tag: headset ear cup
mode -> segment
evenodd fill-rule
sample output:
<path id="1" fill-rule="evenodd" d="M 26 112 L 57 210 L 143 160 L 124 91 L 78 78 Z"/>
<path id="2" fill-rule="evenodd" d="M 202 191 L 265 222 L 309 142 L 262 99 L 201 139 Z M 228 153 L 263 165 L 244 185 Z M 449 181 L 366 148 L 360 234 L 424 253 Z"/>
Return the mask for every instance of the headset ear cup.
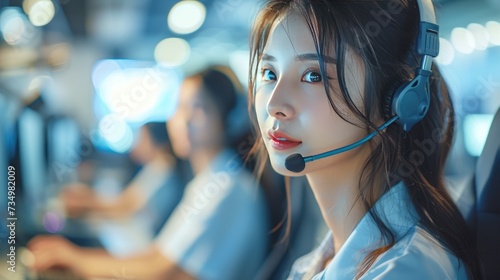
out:
<path id="1" fill-rule="evenodd" d="M 427 89 L 428 79 L 428 74 L 424 75 L 417 75 L 411 82 L 400 86 L 394 95 L 392 102 L 392 112 L 399 117 L 398 123 L 403 126 L 404 131 L 409 131 L 413 126 L 424 118 L 429 107 L 430 101 L 430 96 Z"/>

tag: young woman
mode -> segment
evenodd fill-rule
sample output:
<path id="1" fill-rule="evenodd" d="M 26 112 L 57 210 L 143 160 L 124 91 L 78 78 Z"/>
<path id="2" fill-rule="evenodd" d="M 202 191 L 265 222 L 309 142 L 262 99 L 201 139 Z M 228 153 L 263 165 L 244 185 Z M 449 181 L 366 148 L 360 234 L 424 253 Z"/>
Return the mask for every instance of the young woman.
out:
<path id="1" fill-rule="evenodd" d="M 241 156 L 227 146 L 231 141 L 227 128 L 232 125 L 230 119 L 237 103 L 237 91 L 228 68 L 213 67 L 189 77 L 182 84 L 178 108 L 174 116 L 168 121 L 167 125 L 174 153 L 181 158 L 187 157 L 192 167 L 195 177 L 186 187 L 182 199 L 159 234 L 154 245 L 141 255 L 128 258 L 116 258 L 99 249 L 80 248 L 57 236 L 41 236 L 33 239 L 28 247 L 35 255 L 34 269 L 43 271 L 55 267 L 65 267 L 87 278 L 96 277 L 110 277 L 122 279 L 203 279 L 213 280 L 252 279 L 264 260 L 268 243 L 268 223 L 265 199 L 254 178 L 240 163 Z"/>
<path id="2" fill-rule="evenodd" d="M 400 125 L 392 124 L 365 144 L 346 152 L 307 163 L 300 173 L 291 172 L 285 164 L 287 157 L 297 153 L 307 156 L 314 155 L 351 144 L 370 134 L 392 117 L 390 106 L 393 92 L 403 83 L 411 81 L 420 63 L 420 58 L 415 49 L 419 18 L 418 4 L 414 0 L 392 1 L 298 1 L 271 0 L 267 2 L 257 18 L 253 27 L 250 46 L 251 50 L 249 86 L 250 113 L 256 120 L 260 140 L 253 148 L 263 162 L 269 156 L 272 166 L 278 173 L 288 176 L 306 175 L 330 232 L 317 249 L 295 262 L 288 279 L 480 279 L 482 275 L 473 243 L 463 219 L 444 187 L 443 168 L 453 137 L 454 113 L 450 97 L 437 69 L 433 67 L 430 82 L 430 104 L 426 116 L 407 133 Z"/>

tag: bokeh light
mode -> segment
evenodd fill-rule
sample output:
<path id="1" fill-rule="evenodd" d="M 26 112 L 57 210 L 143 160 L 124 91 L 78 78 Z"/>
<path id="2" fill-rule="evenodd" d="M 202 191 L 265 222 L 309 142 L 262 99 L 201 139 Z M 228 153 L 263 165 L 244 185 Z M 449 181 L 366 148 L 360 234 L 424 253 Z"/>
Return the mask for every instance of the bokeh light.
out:
<path id="1" fill-rule="evenodd" d="M 21 45 L 26 43 L 30 41 L 36 34 L 36 30 L 26 18 L 26 16 L 22 13 L 21 9 L 13 7 L 9 7 L 2 10 L 0 14 L 0 30 L 4 39 L 7 44 L 12 45 Z"/>
<path id="2" fill-rule="evenodd" d="M 500 46 L 500 23 L 496 21 L 488 21 L 485 26 L 487 31 L 489 35 L 489 40 L 490 44 L 496 46 Z"/>
<path id="3" fill-rule="evenodd" d="M 55 8 L 53 2 L 50 0 L 33 0 L 31 1 L 25 1 L 26 5 L 25 6 L 23 2 L 23 7 L 27 6 L 26 8 L 29 19 L 34 26 L 43 26 L 47 24 L 54 18 L 55 12 Z"/>
<path id="4" fill-rule="evenodd" d="M 451 41 L 456 50 L 461 53 L 468 54 L 472 53 L 474 51 L 475 47 L 475 39 L 473 35 L 470 31 L 466 29 L 461 27 L 457 27 L 452 30 L 451 37 Z"/>
<path id="5" fill-rule="evenodd" d="M 133 135 L 132 131 L 130 127 L 119 115 L 115 114 L 108 114 L 101 119 L 98 126 L 100 135 L 101 135 L 111 149 L 119 153 L 123 153 L 127 152 L 131 149 L 133 142 Z"/>
<path id="6" fill-rule="evenodd" d="M 482 25 L 476 23 L 472 23 L 467 26 L 467 28 L 471 33 L 474 37 L 475 41 L 475 48 L 478 50 L 484 50 L 488 48 L 489 42 L 489 35 L 486 28 Z"/>
<path id="7" fill-rule="evenodd" d="M 180 38 L 168 38 L 159 42 L 155 48 L 154 53 L 155 60 L 160 64 L 164 66 L 171 67 L 179 66 L 185 63 L 189 57 L 190 53 L 190 47 L 188 43 L 184 40 Z"/>
<path id="8" fill-rule="evenodd" d="M 94 108 L 95 115 L 98 119 L 102 119 L 105 115 L 113 114 L 127 122 L 131 127 L 135 127 L 149 121 L 163 121 L 174 113 L 176 109 L 178 97 L 178 88 L 181 81 L 179 72 L 175 69 L 163 67 L 150 61 L 129 60 L 117 59 L 105 59 L 97 62 L 93 68 L 92 73 L 92 81 L 95 89 Z"/>
<path id="9" fill-rule="evenodd" d="M 179 34 L 188 34 L 194 32 L 200 28 L 205 21 L 206 13 L 206 9 L 204 5 L 200 2 L 196 1 L 185 0 L 177 3 L 173 6 L 168 15 L 168 25 L 171 30 Z"/>
<path id="10" fill-rule="evenodd" d="M 440 42 L 439 50 L 439 54 L 436 58 L 436 62 L 442 65 L 448 65 L 452 63 L 454 59 L 455 55 L 455 51 L 451 43 L 447 40 L 443 38 L 439 38 L 439 44 Z"/>
<path id="11" fill-rule="evenodd" d="M 470 114 L 465 116 L 464 121 L 464 141 L 465 147 L 468 153 L 472 156 L 480 156 L 484 147 L 487 137 L 490 128 L 493 121 L 493 114 Z"/>

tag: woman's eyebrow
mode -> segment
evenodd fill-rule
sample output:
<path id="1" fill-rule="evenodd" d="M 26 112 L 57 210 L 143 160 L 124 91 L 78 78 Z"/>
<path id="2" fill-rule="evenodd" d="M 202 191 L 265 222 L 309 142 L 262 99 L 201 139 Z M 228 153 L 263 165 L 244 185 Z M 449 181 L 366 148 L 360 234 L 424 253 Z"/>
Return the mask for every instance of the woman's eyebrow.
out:
<path id="1" fill-rule="evenodd" d="M 304 54 L 300 54 L 295 57 L 296 62 L 297 61 L 311 61 L 311 60 L 315 61 L 319 61 L 319 56 L 315 53 L 306 53 Z M 267 54 L 263 54 L 261 58 L 261 61 L 277 61 L 277 60 L 274 56 Z M 332 57 L 328 56 L 322 56 L 324 61 L 328 63 L 336 64 L 336 59 Z"/>
<path id="2" fill-rule="evenodd" d="M 319 57 L 318 54 L 314 53 L 304 53 L 306 54 L 301 54 L 296 56 L 295 60 L 297 60 L 304 61 L 304 60 L 308 61 L 312 60 L 317 61 L 319 61 Z M 336 59 L 332 57 L 323 55 L 322 57 L 324 61 L 324 62 L 329 63 L 336 64 Z"/>
<path id="3" fill-rule="evenodd" d="M 277 61 L 277 60 L 274 56 L 266 54 L 263 54 L 261 58 L 261 61 Z"/>

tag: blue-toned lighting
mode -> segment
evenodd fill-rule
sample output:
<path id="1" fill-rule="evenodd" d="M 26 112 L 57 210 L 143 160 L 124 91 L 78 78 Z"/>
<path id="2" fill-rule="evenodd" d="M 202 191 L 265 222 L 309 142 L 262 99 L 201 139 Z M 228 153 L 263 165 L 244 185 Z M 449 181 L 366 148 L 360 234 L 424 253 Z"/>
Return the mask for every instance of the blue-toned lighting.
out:
<path id="1" fill-rule="evenodd" d="M 129 151 L 132 146 L 133 142 L 133 134 L 131 129 L 129 125 L 119 116 L 115 114 L 111 114 L 102 118 L 99 123 L 99 132 L 106 142 L 111 149 L 119 153 L 124 153 Z"/>
<path id="2" fill-rule="evenodd" d="M 150 62 L 127 60 L 104 60 L 98 62 L 93 69 L 92 79 L 96 92 L 94 106 L 94 110 L 98 118 L 102 118 L 103 115 L 114 114 L 118 116 L 130 125 L 135 126 L 150 121 L 163 121 L 174 113 L 176 109 L 178 97 L 178 89 L 180 82 L 180 76 L 172 69 L 163 67 Z"/>
<path id="3" fill-rule="evenodd" d="M 470 114 L 465 116 L 464 121 L 464 139 L 466 151 L 472 156 L 476 157 L 480 156 L 483 150 L 490 127 L 493 120 L 493 114 Z"/>

